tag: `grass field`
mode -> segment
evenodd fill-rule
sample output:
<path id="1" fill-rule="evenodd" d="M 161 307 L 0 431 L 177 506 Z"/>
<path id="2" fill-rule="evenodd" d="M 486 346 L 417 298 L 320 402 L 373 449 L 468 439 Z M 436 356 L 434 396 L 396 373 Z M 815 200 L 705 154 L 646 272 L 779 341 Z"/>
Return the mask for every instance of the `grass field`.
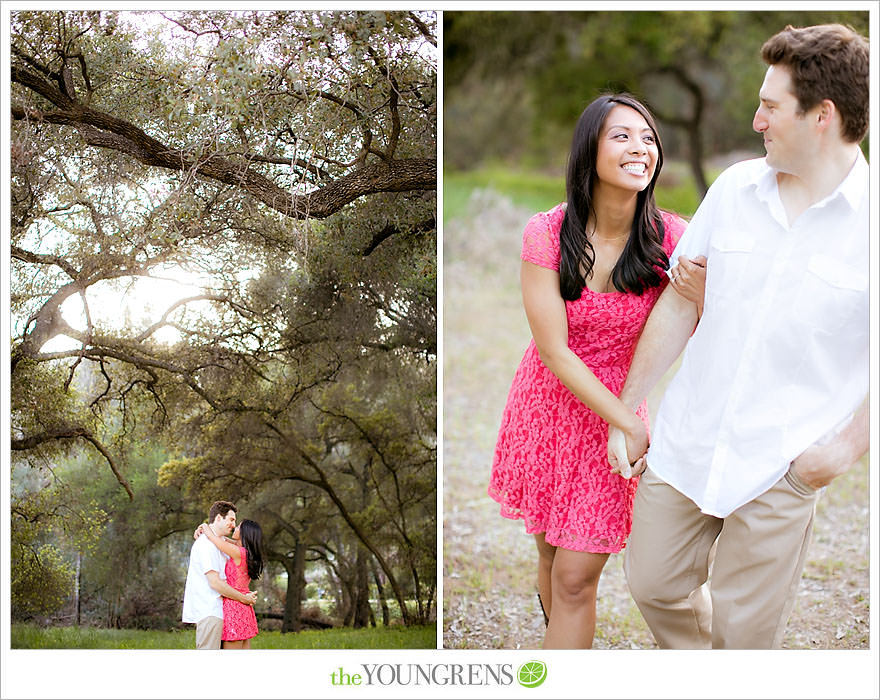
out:
<path id="1" fill-rule="evenodd" d="M 443 219 L 445 224 L 465 212 L 473 190 L 489 189 L 509 198 L 515 206 L 535 212 L 545 211 L 565 199 L 565 177 L 520 170 L 503 165 L 492 165 L 464 172 L 448 171 L 443 174 Z M 663 175 L 655 191 L 656 200 L 659 207 L 690 217 L 696 210 L 699 200 L 692 176 L 684 163 L 668 162 L 664 165 Z M 716 168 L 706 172 L 710 182 L 720 173 Z"/>
<path id="2" fill-rule="evenodd" d="M 11 649 L 195 649 L 195 628 L 170 631 L 125 630 L 78 627 L 41 627 L 34 625 L 14 624 L 11 630 Z M 313 630 L 285 634 L 275 631 L 261 632 L 252 642 L 252 649 L 436 649 L 436 627 L 432 625 L 412 627 L 397 626 L 385 628 Z"/>

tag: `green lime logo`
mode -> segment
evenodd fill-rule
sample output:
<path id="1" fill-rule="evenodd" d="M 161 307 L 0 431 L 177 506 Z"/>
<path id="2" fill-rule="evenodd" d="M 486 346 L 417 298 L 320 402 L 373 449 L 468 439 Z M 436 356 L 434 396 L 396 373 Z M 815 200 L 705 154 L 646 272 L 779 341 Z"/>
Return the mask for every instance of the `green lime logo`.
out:
<path id="1" fill-rule="evenodd" d="M 523 687 L 530 688 L 534 688 L 539 686 L 545 681 L 547 674 L 547 669 L 545 664 L 540 661 L 528 661 L 520 666 L 518 670 L 518 681 Z"/>

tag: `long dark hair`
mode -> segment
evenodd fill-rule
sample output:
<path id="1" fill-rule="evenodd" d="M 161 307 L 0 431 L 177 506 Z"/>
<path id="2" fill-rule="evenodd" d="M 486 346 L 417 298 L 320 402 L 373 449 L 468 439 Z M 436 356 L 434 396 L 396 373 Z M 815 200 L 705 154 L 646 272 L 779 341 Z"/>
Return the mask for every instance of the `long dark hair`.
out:
<path id="1" fill-rule="evenodd" d="M 239 532 L 241 540 L 241 546 L 245 548 L 247 552 L 247 566 L 249 578 L 253 580 L 259 579 L 263 569 L 262 544 L 262 532 L 259 524 L 252 520 L 244 519 L 239 524 Z"/>
<path id="2" fill-rule="evenodd" d="M 586 229 L 593 206 L 593 188 L 596 177 L 596 164 L 599 136 L 608 114 L 617 104 L 633 108 L 642 115 L 653 132 L 658 153 L 654 175 L 645 190 L 639 192 L 630 236 L 612 272 L 611 279 L 615 288 L 622 292 L 630 291 L 639 295 L 649 288 L 660 284 L 661 276 L 655 266 L 667 269 L 669 264 L 668 257 L 662 247 L 665 233 L 661 217 L 654 200 L 654 188 L 663 164 L 662 147 L 654 118 L 645 106 L 628 93 L 601 95 L 587 106 L 576 125 L 569 157 L 566 182 L 567 208 L 560 231 L 560 289 L 563 299 L 571 301 L 579 299 L 593 268 L 595 257 L 594 249 L 588 238 Z"/>

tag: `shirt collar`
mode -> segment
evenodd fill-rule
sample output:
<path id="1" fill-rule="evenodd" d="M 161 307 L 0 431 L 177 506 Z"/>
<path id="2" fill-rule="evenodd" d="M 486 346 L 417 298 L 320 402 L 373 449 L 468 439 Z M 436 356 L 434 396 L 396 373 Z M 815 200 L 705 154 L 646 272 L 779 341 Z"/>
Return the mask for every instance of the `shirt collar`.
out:
<path id="1" fill-rule="evenodd" d="M 857 157 L 852 167 L 847 175 L 834 191 L 812 206 L 818 206 L 826 204 L 838 196 L 842 196 L 847 202 L 851 209 L 855 210 L 859 207 L 866 192 L 868 180 L 868 165 L 860 148 Z M 760 201 L 768 202 L 774 197 L 778 196 L 778 184 L 776 178 L 777 171 L 766 164 L 766 158 L 761 158 L 761 167 L 756 169 L 751 178 L 744 182 L 743 187 L 755 186 L 756 194 Z"/>
<path id="2" fill-rule="evenodd" d="M 744 186 L 754 186 L 759 201 L 768 202 L 775 196 L 777 196 L 778 186 L 776 178 L 776 170 L 769 167 L 766 163 L 766 158 L 761 158 L 761 167 L 756 169 L 752 177 L 744 183 Z"/>
<path id="3" fill-rule="evenodd" d="M 869 166 L 860 148 L 854 164 L 847 176 L 830 197 L 832 197 L 839 193 L 846 199 L 852 209 L 855 210 L 859 207 L 866 193 L 869 180 Z"/>

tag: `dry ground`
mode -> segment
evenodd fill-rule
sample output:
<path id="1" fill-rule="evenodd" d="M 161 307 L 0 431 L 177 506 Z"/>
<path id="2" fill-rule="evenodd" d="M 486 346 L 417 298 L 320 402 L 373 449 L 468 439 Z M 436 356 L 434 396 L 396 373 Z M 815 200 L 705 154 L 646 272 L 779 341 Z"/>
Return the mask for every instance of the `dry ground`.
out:
<path id="1" fill-rule="evenodd" d="M 500 518 L 497 506 L 485 493 L 497 429 L 511 378 L 530 336 L 520 301 L 518 281 L 520 236 L 530 212 L 520 210 L 491 192 L 476 192 L 468 216 L 451 222 L 444 227 L 443 412 L 443 485 L 444 489 L 443 574 L 443 643 L 446 648 L 495 649 L 536 649 L 541 647 L 544 625 L 535 594 L 535 552 L 532 537 L 525 534 L 521 522 Z M 816 524 L 796 606 L 787 628 L 783 646 L 794 649 L 868 649 L 869 593 L 868 458 L 833 483 L 820 498 Z M 611 555 L 600 583 L 596 649 L 656 648 L 655 643 L 628 592 L 622 572 L 622 555 Z M 662 385 L 651 398 L 653 414 Z"/>

